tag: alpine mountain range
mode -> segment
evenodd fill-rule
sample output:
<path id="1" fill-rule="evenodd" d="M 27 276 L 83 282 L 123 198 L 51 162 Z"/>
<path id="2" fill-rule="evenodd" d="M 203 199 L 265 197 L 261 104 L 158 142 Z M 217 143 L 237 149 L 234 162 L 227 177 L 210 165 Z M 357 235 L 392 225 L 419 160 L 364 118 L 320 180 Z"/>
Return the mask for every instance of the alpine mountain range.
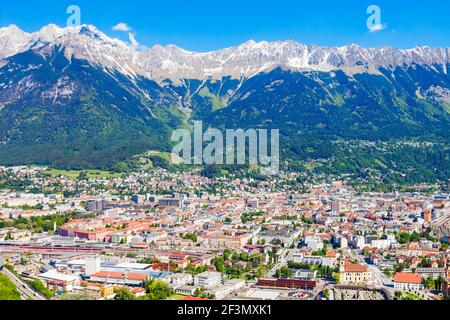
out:
<path id="1" fill-rule="evenodd" d="M 405 172 L 427 172 L 427 180 L 446 180 L 450 177 L 449 152 L 450 110 L 450 49 L 421 46 L 407 50 L 386 47 L 369 49 L 354 45 L 339 47 L 323 47 L 301 44 L 295 41 L 263 42 L 250 41 L 238 46 L 205 53 L 191 52 L 173 45 L 138 48 L 120 40 L 109 37 L 91 25 L 63 28 L 49 25 L 34 33 L 27 33 L 13 25 L 0 29 L 0 165 L 47 164 L 69 168 L 112 168 L 150 150 L 171 151 L 170 134 L 175 129 L 187 126 L 192 120 L 202 120 L 206 125 L 224 129 L 251 128 L 280 129 L 282 156 L 286 163 L 301 163 L 320 159 L 333 164 L 331 171 L 342 173 L 363 172 L 369 160 L 378 170 L 393 171 L 408 168 Z"/>

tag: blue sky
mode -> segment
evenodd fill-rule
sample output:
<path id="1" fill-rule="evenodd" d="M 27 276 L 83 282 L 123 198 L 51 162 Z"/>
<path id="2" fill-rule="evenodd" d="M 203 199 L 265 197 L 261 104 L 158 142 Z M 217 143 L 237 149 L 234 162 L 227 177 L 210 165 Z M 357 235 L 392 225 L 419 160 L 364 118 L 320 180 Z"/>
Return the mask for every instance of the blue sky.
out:
<path id="1" fill-rule="evenodd" d="M 2 1 L 0 9 L 0 26 L 15 24 L 27 31 L 36 31 L 46 24 L 53 23 L 63 27 L 67 19 L 66 8 L 73 3 L 81 8 L 81 23 L 93 24 L 109 35 L 127 40 L 127 33 L 112 30 L 113 26 L 120 22 L 126 23 L 132 28 L 136 38 L 142 45 L 151 46 L 155 44 L 175 44 L 189 50 L 206 51 L 236 45 L 251 39 L 258 41 L 263 40 L 285 40 L 290 39 L 309 44 L 336 46 L 354 43 L 367 47 L 376 47 L 386 45 L 402 48 L 408 48 L 418 45 L 450 47 L 450 1 L 446 0 L 409 1 L 405 0 L 315 0 L 279 0 L 269 1 L 263 0 L 183 1 L 179 0 L 165 1 L 137 0 L 117 1 L 95 0 L 42 0 L 34 2 L 15 0 L 17 1 Z M 366 22 L 369 16 L 366 12 L 368 5 L 377 4 L 381 9 L 382 23 L 387 25 L 386 29 L 376 32 L 369 32 Z"/>

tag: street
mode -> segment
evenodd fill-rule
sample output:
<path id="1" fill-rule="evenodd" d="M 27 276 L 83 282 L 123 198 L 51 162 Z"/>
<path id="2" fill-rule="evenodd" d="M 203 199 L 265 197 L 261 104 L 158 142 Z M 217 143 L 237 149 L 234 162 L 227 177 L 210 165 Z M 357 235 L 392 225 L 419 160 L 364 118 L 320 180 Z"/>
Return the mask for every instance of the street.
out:
<path id="1" fill-rule="evenodd" d="M 36 292 L 26 283 L 19 278 L 13 273 L 6 268 L 3 268 L 1 272 L 9 278 L 13 283 L 16 287 L 20 293 L 23 300 L 33 299 L 34 300 L 47 300 L 47 299 Z M 0 265 L 3 266 L 6 262 L 4 258 L 0 255 Z"/>

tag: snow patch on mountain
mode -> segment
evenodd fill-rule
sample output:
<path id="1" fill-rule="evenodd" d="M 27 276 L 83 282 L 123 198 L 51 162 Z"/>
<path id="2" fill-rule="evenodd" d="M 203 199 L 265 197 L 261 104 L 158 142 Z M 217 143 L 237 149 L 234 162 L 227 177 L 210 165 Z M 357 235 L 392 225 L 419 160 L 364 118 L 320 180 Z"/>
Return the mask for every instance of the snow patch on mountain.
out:
<path id="1" fill-rule="evenodd" d="M 337 48 L 304 45 L 294 41 L 261 42 L 249 41 L 241 45 L 220 50 L 202 53 L 188 51 L 173 45 L 164 46 L 156 45 L 151 48 L 140 50 L 125 42 L 109 37 L 91 25 L 63 28 L 51 24 L 34 33 L 26 33 L 14 25 L 0 29 L 0 61 L 21 52 L 31 49 L 44 56 L 53 54 L 55 48 L 62 48 L 70 62 L 72 57 L 85 60 L 113 75 L 117 72 L 131 78 L 143 77 L 152 79 L 160 83 L 164 83 L 169 80 L 176 84 L 181 84 L 183 79 L 194 79 L 203 80 L 209 78 L 217 80 L 230 75 L 234 79 L 250 78 L 261 72 L 268 72 L 278 67 L 301 71 L 316 71 L 327 72 L 342 70 L 348 74 L 363 73 L 373 73 L 378 74 L 381 67 L 392 69 L 397 67 L 421 65 L 447 72 L 447 68 L 450 63 L 450 54 L 448 48 L 417 47 L 409 50 L 401 50 L 389 47 L 377 48 L 363 48 L 355 44 Z"/>

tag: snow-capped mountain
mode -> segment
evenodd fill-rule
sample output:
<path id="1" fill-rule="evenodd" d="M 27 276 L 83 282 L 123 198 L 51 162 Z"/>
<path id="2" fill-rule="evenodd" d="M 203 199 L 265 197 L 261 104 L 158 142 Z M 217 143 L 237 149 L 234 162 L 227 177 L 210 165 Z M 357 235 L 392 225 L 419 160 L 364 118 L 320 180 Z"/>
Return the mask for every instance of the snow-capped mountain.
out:
<path id="1" fill-rule="evenodd" d="M 41 46 L 52 42 L 59 37 L 65 34 L 76 33 L 78 30 L 74 28 L 60 28 L 53 24 L 44 27 L 36 33 L 30 33 L 24 32 L 15 25 L 11 25 L 0 29 L 0 60 L 33 48 L 38 48 Z"/>
<path id="2" fill-rule="evenodd" d="M 401 50 L 388 47 L 367 49 L 356 45 L 352 45 L 338 48 L 329 47 L 307 46 L 294 41 L 272 42 L 259 42 L 249 41 L 239 46 L 206 53 L 198 53 L 186 51 L 175 46 L 157 46 L 139 53 L 140 59 L 144 69 L 152 74 L 155 79 L 167 77 L 172 78 L 187 78 L 200 79 L 208 77 L 219 79 L 225 76 L 231 76 L 235 78 L 245 77 L 249 78 L 261 72 L 266 72 L 278 67 L 296 70 L 306 70 L 320 71 L 343 70 L 348 74 L 359 73 L 377 73 L 379 67 L 393 68 L 392 67 L 415 64 L 431 66 L 441 66 L 445 73 L 450 62 L 450 52 L 448 48 L 439 48 L 419 47 L 408 50 Z"/>
<path id="3" fill-rule="evenodd" d="M 333 157 L 334 141 L 406 139 L 426 137 L 432 141 L 447 141 L 450 128 L 450 62 L 448 49 L 420 47 L 409 50 L 389 48 L 367 49 L 354 45 L 337 48 L 304 45 L 293 41 L 267 42 L 250 41 L 238 46 L 205 53 L 191 52 L 172 45 L 140 49 L 123 41 L 109 37 L 93 26 L 87 25 L 70 28 L 60 28 L 55 25 L 49 25 L 34 33 L 27 33 L 14 26 L 0 29 L 0 165 L 49 163 L 71 168 L 110 168 L 116 165 L 123 169 L 126 161 L 149 150 L 171 151 L 170 133 L 193 120 L 202 120 L 206 126 L 217 128 L 278 128 L 282 133 L 285 158 L 322 159 Z M 420 159 L 436 173 L 448 171 L 448 165 L 439 170 L 439 159 L 448 159 L 448 153 L 435 155 L 433 160 L 421 154 L 410 159 Z M 391 165 L 392 158 L 387 160 L 386 166 Z M 400 163 L 408 167 L 417 165 Z"/>
<path id="4" fill-rule="evenodd" d="M 31 35 L 21 30 L 15 25 L 11 25 L 11 26 L 0 28 L 0 59 L 8 57 L 13 55 L 19 52 L 29 49 L 31 40 Z"/>
<path id="5" fill-rule="evenodd" d="M 216 51 L 202 53 L 187 51 L 173 45 L 163 46 L 158 45 L 144 50 L 137 50 L 121 40 L 110 38 L 93 26 L 85 25 L 73 28 L 60 28 L 54 25 L 49 25 L 34 33 L 27 33 L 14 26 L 0 29 L 0 60 L 31 49 L 43 55 L 51 54 L 55 48 L 62 48 L 68 60 L 72 57 L 89 61 L 93 65 L 101 67 L 108 71 L 118 71 L 130 77 L 142 76 L 161 82 L 167 79 L 177 82 L 182 79 L 220 79 L 228 75 L 236 79 L 252 77 L 261 72 L 268 72 L 277 67 L 303 71 L 323 71 L 342 70 L 348 74 L 366 73 L 379 74 L 379 67 L 390 68 L 413 64 L 424 65 L 434 68 L 440 68 L 445 74 L 450 63 L 450 53 L 448 48 L 417 47 L 409 50 L 401 50 L 389 47 L 367 49 L 356 45 L 352 45 L 336 48 L 304 45 L 294 41 L 260 42 L 249 41 L 241 45 Z"/>

